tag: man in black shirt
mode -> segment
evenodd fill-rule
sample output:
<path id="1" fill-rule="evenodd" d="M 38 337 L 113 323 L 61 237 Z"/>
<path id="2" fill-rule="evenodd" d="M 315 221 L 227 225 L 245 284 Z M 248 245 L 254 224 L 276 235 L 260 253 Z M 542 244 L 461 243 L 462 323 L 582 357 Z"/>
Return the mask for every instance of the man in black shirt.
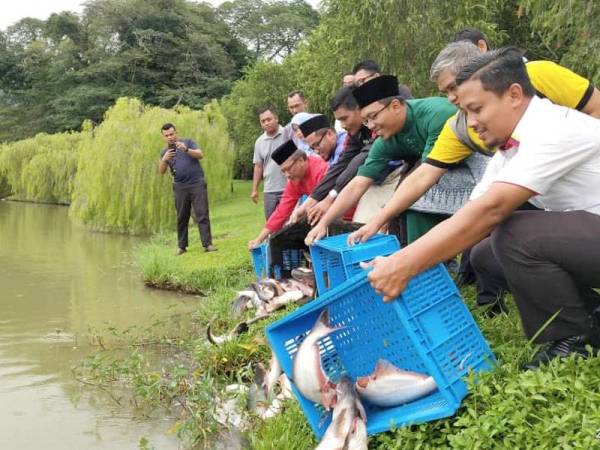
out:
<path id="1" fill-rule="evenodd" d="M 169 122 L 161 126 L 161 133 L 168 145 L 161 152 L 161 159 L 159 165 L 159 171 L 162 176 L 169 167 L 174 180 L 173 187 L 177 217 L 178 250 L 177 255 L 185 254 L 188 244 L 188 225 L 190 217 L 191 209 L 193 207 L 199 230 L 202 244 L 206 252 L 212 252 L 217 250 L 212 243 L 209 215 L 207 188 L 202 168 L 199 161 L 204 156 L 202 151 L 193 140 L 189 139 L 178 140 L 175 126 Z"/>

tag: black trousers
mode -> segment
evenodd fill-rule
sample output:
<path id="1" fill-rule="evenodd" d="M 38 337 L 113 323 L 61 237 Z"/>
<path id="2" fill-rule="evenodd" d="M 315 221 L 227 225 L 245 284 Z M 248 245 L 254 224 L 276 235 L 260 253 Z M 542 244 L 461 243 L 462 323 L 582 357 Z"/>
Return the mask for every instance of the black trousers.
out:
<path id="1" fill-rule="evenodd" d="M 539 335 L 535 342 L 546 342 L 576 335 L 589 335 L 592 331 L 591 312 L 600 305 L 600 295 L 591 288 L 600 287 L 600 216 L 583 211 L 561 212 L 533 211 L 516 211 L 488 237 L 474 247 L 471 253 L 471 261 L 478 275 L 483 274 L 495 284 L 494 288 L 498 290 L 508 289 L 512 292 L 520 314 L 525 333 L 530 338 L 535 335 L 554 314 L 559 313 Z"/>
<path id="2" fill-rule="evenodd" d="M 179 248 L 185 249 L 188 245 L 188 226 L 192 207 L 198 225 L 202 246 L 205 247 L 212 244 L 211 230 L 210 225 L 208 199 L 207 186 L 205 180 L 197 183 L 189 185 L 182 185 L 174 184 L 173 187 L 177 217 L 177 224 L 178 244 Z"/>

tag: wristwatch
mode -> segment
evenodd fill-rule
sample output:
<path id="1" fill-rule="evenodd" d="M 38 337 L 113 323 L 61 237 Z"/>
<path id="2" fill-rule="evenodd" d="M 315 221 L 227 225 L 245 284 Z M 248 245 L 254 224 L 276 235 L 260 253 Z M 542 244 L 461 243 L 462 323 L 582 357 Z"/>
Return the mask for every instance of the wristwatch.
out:
<path id="1" fill-rule="evenodd" d="M 333 189 L 329 191 L 328 195 L 334 199 L 338 196 L 338 192 L 334 189 Z"/>

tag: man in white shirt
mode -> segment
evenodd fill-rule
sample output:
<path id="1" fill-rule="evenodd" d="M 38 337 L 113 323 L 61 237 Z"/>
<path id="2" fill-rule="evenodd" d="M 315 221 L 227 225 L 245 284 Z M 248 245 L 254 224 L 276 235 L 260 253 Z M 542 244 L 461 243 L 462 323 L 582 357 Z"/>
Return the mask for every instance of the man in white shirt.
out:
<path id="1" fill-rule="evenodd" d="M 526 335 L 539 343 L 548 343 L 525 368 L 534 369 L 554 358 L 575 354 L 589 356 L 584 346 L 591 345 L 595 355 L 600 349 L 600 296 L 591 289 L 600 287 L 600 137 L 600 120 L 536 97 L 524 65 L 521 53 L 515 48 L 504 48 L 477 57 L 456 77 L 460 106 L 467 112 L 469 125 L 489 147 L 499 146 L 481 182 L 473 192 L 471 201 L 449 219 L 439 224 L 420 239 L 391 256 L 375 260 L 369 277 L 374 288 L 388 300 L 395 298 L 405 287 L 412 276 L 478 242 L 492 252 L 517 303 Z M 527 200 L 543 211 L 513 211 Z"/>

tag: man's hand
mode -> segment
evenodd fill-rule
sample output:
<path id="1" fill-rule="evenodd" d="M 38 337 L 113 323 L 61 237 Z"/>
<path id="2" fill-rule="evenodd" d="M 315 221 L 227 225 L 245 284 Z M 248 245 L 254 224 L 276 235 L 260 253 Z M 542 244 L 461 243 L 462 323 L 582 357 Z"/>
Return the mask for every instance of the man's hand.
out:
<path id="1" fill-rule="evenodd" d="M 169 148 L 165 153 L 162 159 L 165 163 L 169 161 L 174 158 L 176 154 L 176 150 L 175 149 L 171 149 Z"/>
<path id="2" fill-rule="evenodd" d="M 250 197 L 255 204 L 257 204 L 259 199 L 259 194 L 257 190 L 253 190 L 250 195 Z"/>
<path id="3" fill-rule="evenodd" d="M 389 302 L 393 300 L 404 291 L 411 277 L 408 268 L 402 263 L 402 259 L 398 253 L 387 257 L 378 257 L 368 264 L 374 268 L 368 275 L 369 282 L 378 294 L 383 295 L 383 302 Z"/>
<path id="4" fill-rule="evenodd" d="M 186 152 L 188 148 L 185 143 L 181 142 L 182 141 L 177 141 L 175 145 L 176 145 L 176 148 L 184 152 Z"/>
<path id="5" fill-rule="evenodd" d="M 332 203 L 325 199 L 321 201 L 309 209 L 308 214 L 308 221 L 311 226 L 316 225 L 326 212 L 329 208 Z"/>
<path id="6" fill-rule="evenodd" d="M 367 241 L 371 237 L 378 232 L 378 227 L 371 221 L 360 228 L 349 235 L 347 241 L 349 245 L 353 245 L 357 243 L 363 243 Z"/>
<path id="7" fill-rule="evenodd" d="M 248 243 L 248 250 L 252 250 L 258 246 L 262 243 L 262 240 L 257 238 L 258 239 L 250 240 Z"/>
<path id="8" fill-rule="evenodd" d="M 311 230 L 307 235 L 305 239 L 305 244 L 308 246 L 313 245 L 314 242 L 320 239 L 325 236 L 327 231 L 327 227 L 323 225 L 319 224 Z"/>

